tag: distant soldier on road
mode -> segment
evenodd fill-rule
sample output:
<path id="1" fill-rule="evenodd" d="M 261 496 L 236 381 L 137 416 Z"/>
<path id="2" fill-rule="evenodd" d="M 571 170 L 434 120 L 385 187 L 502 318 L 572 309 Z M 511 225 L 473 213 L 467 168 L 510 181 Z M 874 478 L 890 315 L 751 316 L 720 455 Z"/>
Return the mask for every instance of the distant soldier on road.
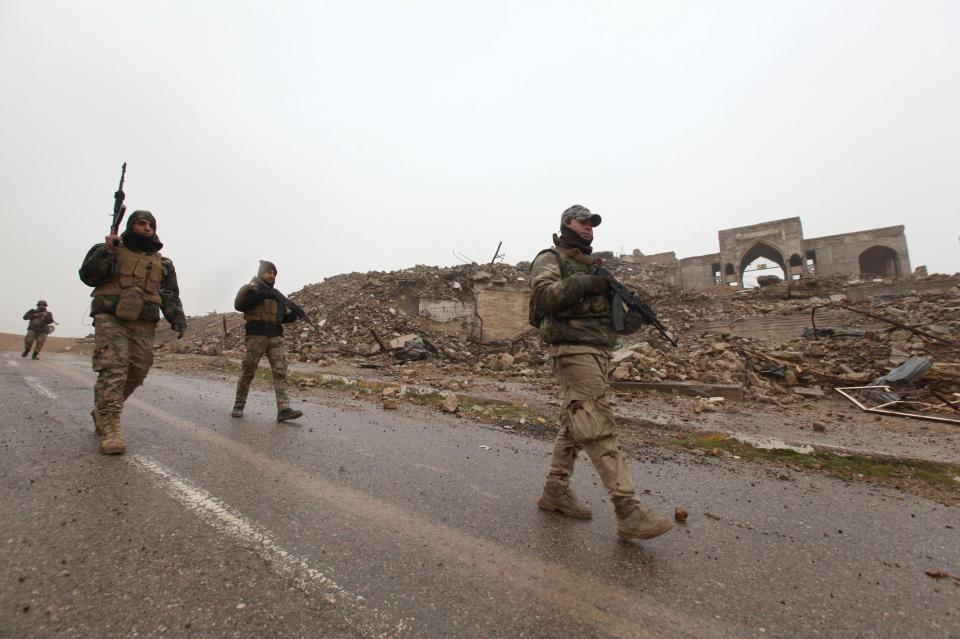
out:
<path id="1" fill-rule="evenodd" d="M 21 356 L 26 357 L 33 346 L 32 359 L 39 359 L 38 356 L 44 345 L 48 335 L 53 329 L 54 321 L 52 313 L 47 310 L 47 302 L 44 300 L 39 300 L 35 309 L 30 309 L 24 314 L 23 319 L 28 321 L 28 327 L 25 339 L 25 347 Z"/>
<path id="2" fill-rule="evenodd" d="M 649 539 L 670 531 L 672 522 L 649 511 L 640 502 L 624 455 L 618 444 L 614 415 L 606 395 L 610 350 L 616 345 L 618 333 L 613 328 L 608 280 L 594 273 L 598 261 L 591 257 L 593 228 L 600 225 L 602 217 L 579 205 L 575 205 L 562 212 L 560 236 L 553 235 L 554 246 L 538 253 L 531 266 L 531 286 L 530 323 L 537 327 L 545 344 L 562 391 L 560 428 L 555 440 L 552 460 L 543 493 L 538 502 L 540 508 L 580 519 L 590 519 L 593 513 L 577 498 L 569 484 L 579 450 L 585 449 L 613 503 L 617 518 L 617 536 L 622 539 Z M 632 312 L 627 314 L 623 335 L 639 330 L 643 320 Z"/>
<path id="3" fill-rule="evenodd" d="M 93 287 L 91 315 L 94 319 L 95 333 L 95 348 L 92 368 L 99 373 L 94 390 L 95 407 L 92 413 L 97 433 L 101 435 L 100 452 L 107 454 L 123 454 L 126 448 L 121 432 L 120 417 L 125 400 L 143 383 L 153 362 L 153 340 L 161 312 L 181 339 L 187 327 L 173 262 L 158 252 L 163 246 L 156 234 L 156 220 L 152 212 L 140 210 L 130 214 L 123 235 L 107 235 L 104 243 L 96 244 L 88 252 L 80 269 L 80 280 Z"/>
<path id="4" fill-rule="evenodd" d="M 287 390 L 287 366 L 285 358 L 283 334 L 283 324 L 295 321 L 299 318 L 294 310 L 286 305 L 274 289 L 278 268 L 270 261 L 260 261 L 257 276 L 238 291 L 235 300 L 235 309 L 243 313 L 245 321 L 245 354 L 236 392 L 235 404 L 231 413 L 233 417 L 242 417 L 251 384 L 261 359 L 266 353 L 271 369 L 278 411 L 277 421 L 293 420 L 302 416 L 301 411 L 290 408 Z"/>

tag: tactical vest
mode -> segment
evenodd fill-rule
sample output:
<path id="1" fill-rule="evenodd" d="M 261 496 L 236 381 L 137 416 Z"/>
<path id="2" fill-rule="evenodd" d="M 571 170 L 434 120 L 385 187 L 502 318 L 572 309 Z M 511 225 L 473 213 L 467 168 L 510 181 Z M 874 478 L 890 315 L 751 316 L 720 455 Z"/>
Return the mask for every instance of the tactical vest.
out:
<path id="1" fill-rule="evenodd" d="M 41 313 L 34 313 L 30 320 L 29 319 L 28 329 L 37 332 L 45 332 L 47 329 L 47 324 L 48 312 Z"/>
<path id="2" fill-rule="evenodd" d="M 611 303 L 608 295 L 601 294 L 587 296 L 581 299 L 573 306 L 550 315 L 542 315 L 535 308 L 531 297 L 529 322 L 539 329 L 541 337 L 546 344 L 571 343 L 580 343 L 609 348 L 616 344 L 617 336 L 612 326 L 611 315 Z M 556 259 L 563 279 L 579 274 L 593 274 L 592 265 L 576 260 L 553 247 L 540 252 L 534 260 L 544 253 L 552 253 Z"/>
<path id="3" fill-rule="evenodd" d="M 157 253 L 147 254 L 134 251 L 122 246 L 116 249 L 116 269 L 113 275 L 94 289 L 91 295 L 94 297 L 106 295 L 120 295 L 124 289 L 135 287 L 143 291 L 143 298 L 145 302 L 151 302 L 158 305 L 162 302 L 159 292 L 163 274 L 163 267 L 161 261 L 161 255 Z"/>
<path id="4" fill-rule="evenodd" d="M 255 321 L 273 324 L 279 324 L 281 320 L 279 309 L 279 304 L 274 298 L 268 298 L 263 300 L 251 309 L 243 313 L 244 319 L 248 322 Z"/>

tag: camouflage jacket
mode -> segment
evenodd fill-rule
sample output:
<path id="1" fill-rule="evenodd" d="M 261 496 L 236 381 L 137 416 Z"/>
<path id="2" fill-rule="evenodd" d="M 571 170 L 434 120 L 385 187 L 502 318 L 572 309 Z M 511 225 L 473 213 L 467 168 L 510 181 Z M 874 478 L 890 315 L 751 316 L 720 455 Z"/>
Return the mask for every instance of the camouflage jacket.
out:
<path id="1" fill-rule="evenodd" d="M 161 300 L 159 305 L 148 301 L 144 302 L 143 309 L 139 317 L 140 321 L 159 321 L 161 311 L 166 320 L 172 325 L 178 324 L 186 326 L 186 320 L 181 300 L 175 269 L 172 260 L 161 256 L 162 275 L 159 292 Z M 79 275 L 84 284 L 93 287 L 99 286 L 111 278 L 116 272 L 116 254 L 108 252 L 105 244 L 100 243 L 93 246 L 87 253 L 79 270 Z M 118 296 L 112 295 L 95 296 L 89 315 L 94 316 L 99 313 L 112 313 L 112 309 L 116 307 Z"/>
<path id="2" fill-rule="evenodd" d="M 48 311 L 41 311 L 35 308 L 29 310 L 24 314 L 23 319 L 29 321 L 28 329 L 37 332 L 43 332 L 47 331 L 47 326 L 54 323 L 54 321 L 52 313 Z"/>
<path id="3" fill-rule="evenodd" d="M 535 315 L 540 318 L 539 325 L 540 336 L 546 344 L 578 344 L 610 349 L 616 345 L 617 335 L 612 325 L 609 295 L 592 293 L 591 278 L 593 271 L 590 258 L 578 250 L 558 247 L 542 251 L 531 264 L 531 316 Z"/>

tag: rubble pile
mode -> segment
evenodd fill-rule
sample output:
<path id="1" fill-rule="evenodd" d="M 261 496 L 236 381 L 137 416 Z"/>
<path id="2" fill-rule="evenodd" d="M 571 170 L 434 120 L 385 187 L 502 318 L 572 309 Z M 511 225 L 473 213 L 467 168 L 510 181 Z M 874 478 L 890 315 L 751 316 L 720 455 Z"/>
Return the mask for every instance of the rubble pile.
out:
<path id="1" fill-rule="evenodd" d="M 820 386 L 866 385 L 914 357 L 928 357 L 933 363 L 929 377 L 947 385 L 946 391 L 960 391 L 960 379 L 954 374 L 960 355 L 960 286 L 944 292 L 918 293 L 914 291 L 881 294 L 860 302 L 849 302 L 841 291 L 824 298 L 776 301 L 766 298 L 761 290 L 747 291 L 735 297 L 721 296 L 708 300 L 664 299 L 656 308 L 667 324 L 676 328 L 681 345 L 674 350 L 654 339 L 639 339 L 614 353 L 611 379 L 618 381 L 692 381 L 722 384 L 744 384 L 756 398 L 782 401 L 801 396 L 820 396 Z M 688 330 L 694 321 L 765 316 L 810 316 L 814 307 L 828 307 L 844 320 L 842 326 L 819 326 L 815 337 L 812 325 L 800 337 L 775 342 L 709 331 L 700 333 Z"/>
<path id="2" fill-rule="evenodd" d="M 785 282 L 743 291 L 721 286 L 714 292 L 684 292 L 669 282 L 670 266 L 613 260 L 609 263 L 623 283 L 642 292 L 681 344 L 674 350 L 651 329 L 624 338 L 625 346 L 614 352 L 610 376 L 613 381 L 660 382 L 688 382 L 743 385 L 754 398 L 782 403 L 820 395 L 831 386 L 868 384 L 913 357 L 929 357 L 933 363 L 930 375 L 951 387 L 960 358 L 960 286 L 937 292 L 889 291 L 855 302 L 844 294 L 857 285 L 837 277 Z M 320 326 L 316 332 L 302 322 L 288 327 L 286 345 L 292 359 L 324 365 L 349 358 L 377 366 L 411 363 L 403 372 L 421 370 L 424 377 L 464 374 L 531 379 L 549 376 L 544 347 L 532 329 L 507 342 L 481 344 L 471 340 L 469 311 L 458 321 L 444 323 L 419 315 L 421 300 L 448 300 L 469 310 L 479 287 L 506 285 L 521 289 L 527 287 L 529 263 L 438 267 L 420 265 L 399 271 L 341 274 L 307 286 L 289 296 Z M 167 341 L 163 348 L 183 352 L 241 357 L 244 321 L 238 312 L 224 315 L 191 318 L 189 339 Z M 794 324 L 808 322 L 814 309 L 828 308 L 830 324 L 818 319 L 816 335 L 811 321 L 803 335 L 784 339 L 744 336 L 709 327 L 711 322 L 729 323 L 758 318 L 791 318 Z"/>

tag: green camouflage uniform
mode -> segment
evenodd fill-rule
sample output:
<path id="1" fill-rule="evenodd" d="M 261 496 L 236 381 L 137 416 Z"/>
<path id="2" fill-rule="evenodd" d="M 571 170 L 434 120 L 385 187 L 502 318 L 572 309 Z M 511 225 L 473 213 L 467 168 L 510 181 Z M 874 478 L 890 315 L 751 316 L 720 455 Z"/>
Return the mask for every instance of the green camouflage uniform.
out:
<path id="1" fill-rule="evenodd" d="M 270 293 L 271 286 L 259 278 L 267 264 L 276 273 L 276 267 L 268 262 L 261 262 L 261 268 L 257 277 L 239 290 L 235 299 L 235 310 L 243 312 L 246 320 L 245 329 L 245 353 L 236 391 L 235 408 L 243 411 L 252 381 L 255 376 L 261 358 L 266 355 L 271 368 L 278 413 L 290 407 L 287 389 L 287 366 L 285 355 L 282 324 L 295 321 L 297 317 L 292 311 L 276 301 Z"/>
<path id="2" fill-rule="evenodd" d="M 187 325 L 179 294 L 179 288 L 173 262 L 167 258 L 160 256 L 161 273 L 159 287 L 159 302 L 145 301 L 136 319 L 122 319 L 116 316 L 120 295 L 100 294 L 95 289 L 90 315 L 94 318 L 95 334 L 95 349 L 93 357 L 93 368 L 99 375 L 94 387 L 95 419 L 109 433 L 113 428 L 119 433 L 119 419 L 125 401 L 135 389 L 143 383 L 153 362 L 153 340 L 161 312 L 174 329 L 182 331 Z M 80 279 L 89 286 L 98 288 L 113 282 L 119 276 L 117 252 L 108 252 L 104 243 L 93 245 L 88 252 L 79 271 Z M 135 245 L 136 238 L 131 238 L 131 223 L 137 219 L 154 217 L 147 211 L 136 211 L 128 218 L 127 231 L 122 235 L 125 248 Z M 142 250 L 130 249 L 146 257 L 157 255 L 163 245 L 155 235 L 153 241 Z M 135 282 L 133 286 L 142 288 L 142 282 Z"/>
<path id="3" fill-rule="evenodd" d="M 28 310 L 22 318 L 29 321 L 28 327 L 24 343 L 24 356 L 28 353 L 32 346 L 34 357 L 42 350 L 49 332 L 49 325 L 53 324 L 54 320 L 51 312 L 37 308 Z"/>
<path id="4" fill-rule="evenodd" d="M 531 320 L 539 324 L 541 338 L 548 346 L 548 353 L 562 391 L 560 428 L 556 438 L 547 481 L 568 489 L 576 458 L 581 449 L 586 450 L 621 519 L 640 506 L 633 481 L 623 453 L 618 444 L 614 415 L 606 395 L 610 350 L 617 343 L 617 334 L 612 327 L 609 296 L 593 274 L 592 259 L 578 250 L 559 245 L 555 248 L 542 251 L 531 265 Z M 625 333 L 634 332 L 642 322 L 629 314 Z"/>

